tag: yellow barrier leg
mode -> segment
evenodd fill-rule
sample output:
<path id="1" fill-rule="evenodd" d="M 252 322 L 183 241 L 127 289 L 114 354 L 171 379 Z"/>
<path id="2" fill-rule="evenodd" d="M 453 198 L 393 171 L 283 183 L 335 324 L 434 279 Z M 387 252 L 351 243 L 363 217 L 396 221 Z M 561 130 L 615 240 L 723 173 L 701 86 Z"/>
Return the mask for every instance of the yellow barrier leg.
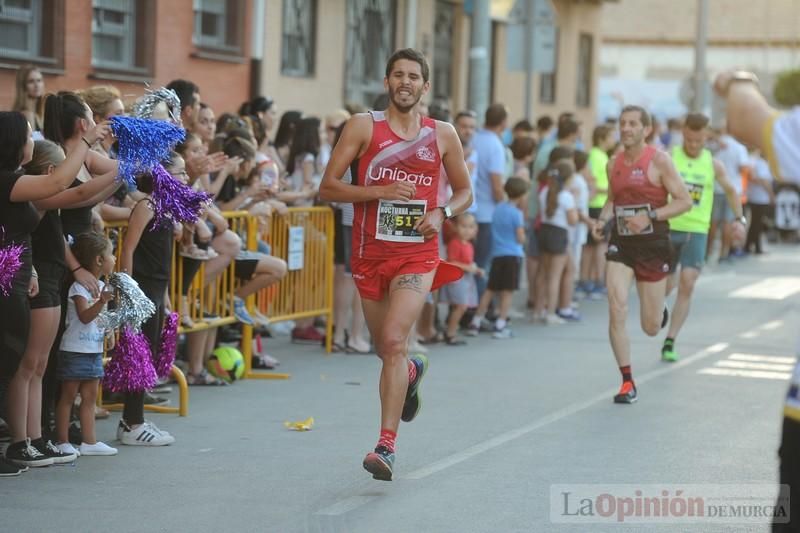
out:
<path id="1" fill-rule="evenodd" d="M 189 398 L 188 385 L 185 376 L 178 366 L 173 365 L 171 369 L 171 374 L 177 383 L 179 388 L 179 416 L 185 417 L 188 416 Z"/>
<path id="2" fill-rule="evenodd" d="M 173 365 L 170 373 L 177 383 L 179 390 L 179 407 L 148 405 L 143 408 L 147 411 L 165 414 L 178 414 L 183 417 L 188 416 L 189 397 L 188 384 L 184 374 L 177 366 Z M 102 393 L 102 383 L 98 389 L 97 405 L 106 409 L 114 411 L 121 411 L 125 405 L 121 403 L 103 404 Z"/>

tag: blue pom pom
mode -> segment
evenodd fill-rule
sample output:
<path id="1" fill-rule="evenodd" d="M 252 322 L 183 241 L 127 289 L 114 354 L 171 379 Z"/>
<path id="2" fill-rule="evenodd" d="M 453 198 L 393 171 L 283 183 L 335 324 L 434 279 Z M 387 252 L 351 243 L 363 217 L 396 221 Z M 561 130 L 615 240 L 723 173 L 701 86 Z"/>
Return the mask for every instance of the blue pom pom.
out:
<path id="1" fill-rule="evenodd" d="M 111 128 L 119 144 L 118 156 L 120 177 L 130 186 L 135 186 L 135 176 L 144 172 L 151 171 L 158 163 L 166 158 L 175 145 L 185 139 L 185 131 L 169 122 L 157 120 L 141 119 L 123 116 L 116 116 L 111 119 Z"/>

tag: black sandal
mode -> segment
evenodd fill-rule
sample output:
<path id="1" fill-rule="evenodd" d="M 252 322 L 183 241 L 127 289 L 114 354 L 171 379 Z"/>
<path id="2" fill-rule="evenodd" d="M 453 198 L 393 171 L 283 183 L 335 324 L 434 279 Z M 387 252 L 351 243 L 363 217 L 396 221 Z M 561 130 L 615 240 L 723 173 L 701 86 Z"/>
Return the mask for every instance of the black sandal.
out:
<path id="1" fill-rule="evenodd" d="M 465 340 L 458 338 L 455 336 L 449 337 L 451 336 L 444 335 L 444 339 L 445 343 L 449 346 L 463 346 L 467 344 Z"/>

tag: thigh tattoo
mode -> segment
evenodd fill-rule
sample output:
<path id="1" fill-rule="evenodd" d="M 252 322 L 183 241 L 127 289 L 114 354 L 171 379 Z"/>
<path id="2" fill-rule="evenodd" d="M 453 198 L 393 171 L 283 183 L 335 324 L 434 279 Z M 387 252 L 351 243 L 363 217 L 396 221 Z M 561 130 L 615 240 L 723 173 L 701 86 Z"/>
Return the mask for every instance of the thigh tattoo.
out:
<path id="1" fill-rule="evenodd" d="M 419 293 L 423 293 L 422 284 L 422 274 L 407 274 L 399 276 L 398 281 L 396 286 L 396 290 L 405 289 L 412 290 Z"/>

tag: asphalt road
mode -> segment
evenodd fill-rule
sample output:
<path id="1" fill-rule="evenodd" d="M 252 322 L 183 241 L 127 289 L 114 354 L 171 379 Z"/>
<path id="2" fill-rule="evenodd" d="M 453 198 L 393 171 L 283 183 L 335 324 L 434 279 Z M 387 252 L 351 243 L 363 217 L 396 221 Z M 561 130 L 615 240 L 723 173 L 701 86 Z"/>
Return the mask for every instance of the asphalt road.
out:
<path id="1" fill-rule="evenodd" d="M 582 323 L 546 328 L 516 321 L 514 339 L 501 341 L 481 336 L 464 348 L 435 347 L 430 355 L 431 365 L 423 386 L 424 408 L 417 420 L 400 428 L 394 482 L 376 482 L 360 467 L 363 456 L 374 444 L 379 430 L 378 361 L 374 356 L 324 355 L 315 347 L 293 347 L 280 338 L 267 346 L 292 376 L 288 381 L 245 381 L 226 388 L 192 388 L 190 416 L 151 415 L 152 420 L 178 438 L 174 446 L 158 449 L 121 447 L 118 457 L 81 458 L 74 465 L 47 468 L 0 480 L 0 531 L 36 531 L 203 532 L 208 531 L 390 533 L 612 531 L 768 531 L 768 519 L 734 523 L 667 523 L 602 520 L 573 524 L 562 523 L 578 506 L 577 500 L 564 504 L 563 493 L 579 485 L 601 485 L 612 494 L 622 493 L 618 484 L 676 487 L 723 484 L 740 494 L 751 494 L 749 484 L 766 484 L 767 501 L 776 493 L 778 440 L 782 400 L 800 326 L 800 249 L 774 247 L 769 255 L 706 270 L 701 279 L 690 318 L 676 346 L 683 357 L 676 365 L 659 361 L 660 337 L 651 340 L 639 331 L 637 301 L 631 303 L 633 370 L 639 386 L 640 402 L 631 406 L 614 405 L 611 400 L 620 380 L 606 336 L 606 302 L 584 302 Z M 292 432 L 283 423 L 311 417 L 316 420 L 312 432 Z M 98 437 L 112 442 L 117 416 L 98 424 Z"/>

